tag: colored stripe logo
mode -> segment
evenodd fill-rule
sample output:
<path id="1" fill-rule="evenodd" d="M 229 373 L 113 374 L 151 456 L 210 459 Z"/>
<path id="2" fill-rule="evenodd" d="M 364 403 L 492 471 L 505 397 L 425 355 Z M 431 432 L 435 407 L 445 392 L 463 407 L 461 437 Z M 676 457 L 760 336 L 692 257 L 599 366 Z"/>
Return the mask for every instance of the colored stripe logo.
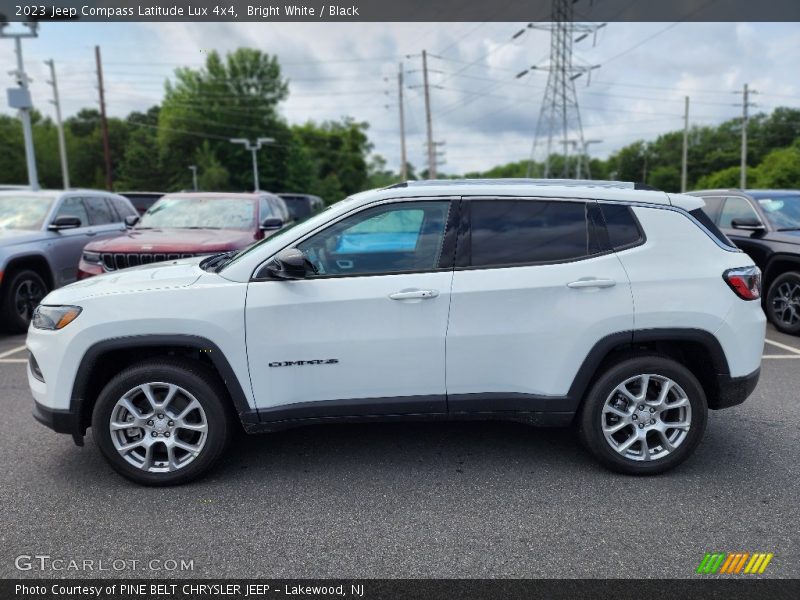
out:
<path id="1" fill-rule="evenodd" d="M 763 574 L 774 555 L 773 553 L 754 553 L 741 552 L 737 553 L 706 553 L 696 570 L 697 574 Z"/>

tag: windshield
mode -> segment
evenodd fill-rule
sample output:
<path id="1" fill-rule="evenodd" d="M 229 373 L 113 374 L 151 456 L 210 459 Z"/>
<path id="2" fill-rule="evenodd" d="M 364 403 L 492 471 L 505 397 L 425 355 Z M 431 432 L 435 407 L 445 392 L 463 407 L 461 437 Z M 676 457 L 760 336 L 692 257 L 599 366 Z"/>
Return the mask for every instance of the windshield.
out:
<path id="1" fill-rule="evenodd" d="M 773 198 L 760 198 L 757 200 L 761 208 L 764 212 L 771 225 L 778 230 L 785 229 L 800 229 L 800 194 L 791 196 L 781 196 Z"/>
<path id="2" fill-rule="evenodd" d="M 253 199 L 214 197 L 167 197 L 160 198 L 143 216 L 135 229 L 170 228 L 201 228 L 247 230 L 254 229 L 256 225 L 257 200 Z"/>
<path id="3" fill-rule="evenodd" d="M 56 196 L 10 195 L 0 195 L 0 229 L 35 230 L 41 229 Z"/>

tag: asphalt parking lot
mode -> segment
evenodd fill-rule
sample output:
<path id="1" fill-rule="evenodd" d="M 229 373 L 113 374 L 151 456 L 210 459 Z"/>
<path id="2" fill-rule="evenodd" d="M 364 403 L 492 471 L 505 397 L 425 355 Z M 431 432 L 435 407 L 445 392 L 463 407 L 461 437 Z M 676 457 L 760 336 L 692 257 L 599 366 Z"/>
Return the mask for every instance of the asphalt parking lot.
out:
<path id="1" fill-rule="evenodd" d="M 116 475 L 101 458 L 89 435 L 86 447 L 76 448 L 69 437 L 55 434 L 33 420 L 25 375 L 24 337 L 0 337 L 0 386 L 5 414 L 0 421 L 0 514 L 0 577 L 156 576 L 207 577 L 587 577 L 690 578 L 706 552 L 774 552 L 774 557 L 763 577 L 800 577 L 800 339 L 769 331 L 761 382 L 753 396 L 742 406 L 711 413 L 707 433 L 695 456 L 676 470 L 660 477 L 634 478 L 612 474 L 597 466 L 569 430 L 545 430 L 504 423 L 413 424 L 312 427 L 240 440 L 214 475 L 192 485 L 163 489 L 139 488 Z M 15 557 L 38 554 L 69 560 L 138 561 L 135 571 L 17 571 Z M 164 570 L 181 559 L 194 561 L 192 571 Z"/>

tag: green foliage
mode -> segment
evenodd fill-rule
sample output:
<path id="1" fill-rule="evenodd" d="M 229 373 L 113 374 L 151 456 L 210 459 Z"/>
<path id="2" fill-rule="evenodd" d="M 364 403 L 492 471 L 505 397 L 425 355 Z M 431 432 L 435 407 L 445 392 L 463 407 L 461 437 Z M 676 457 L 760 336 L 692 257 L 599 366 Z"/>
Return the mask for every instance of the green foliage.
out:
<path id="1" fill-rule="evenodd" d="M 775 150 L 769 153 L 755 170 L 755 182 L 759 188 L 776 189 L 795 189 L 800 188 L 800 148 L 796 146 Z"/>

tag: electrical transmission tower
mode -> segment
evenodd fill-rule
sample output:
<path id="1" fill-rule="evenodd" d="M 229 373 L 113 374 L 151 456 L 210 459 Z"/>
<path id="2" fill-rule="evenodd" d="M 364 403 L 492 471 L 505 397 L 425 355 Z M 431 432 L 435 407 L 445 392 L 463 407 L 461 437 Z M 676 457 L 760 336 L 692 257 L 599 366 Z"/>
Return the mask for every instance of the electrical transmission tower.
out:
<path id="1" fill-rule="evenodd" d="M 552 21 L 548 23 L 530 23 L 528 28 L 549 31 L 551 35 L 550 56 L 549 65 L 534 65 L 516 75 L 518 79 L 533 71 L 548 71 L 548 78 L 537 124 L 527 172 L 531 177 L 537 148 L 542 142 L 545 148 L 543 177 L 552 176 L 551 158 L 554 148 L 563 148 L 564 160 L 560 175 L 565 178 L 581 173 L 591 178 L 588 159 L 585 154 L 587 143 L 584 139 L 581 119 L 574 81 L 583 76 L 587 75 L 587 86 L 593 70 L 598 69 L 601 65 L 577 64 L 573 61 L 573 44 L 593 35 L 607 23 L 574 23 L 574 4 L 579 0 L 552 0 Z M 571 146 L 577 149 L 576 161 L 570 161 L 569 150 Z"/>

